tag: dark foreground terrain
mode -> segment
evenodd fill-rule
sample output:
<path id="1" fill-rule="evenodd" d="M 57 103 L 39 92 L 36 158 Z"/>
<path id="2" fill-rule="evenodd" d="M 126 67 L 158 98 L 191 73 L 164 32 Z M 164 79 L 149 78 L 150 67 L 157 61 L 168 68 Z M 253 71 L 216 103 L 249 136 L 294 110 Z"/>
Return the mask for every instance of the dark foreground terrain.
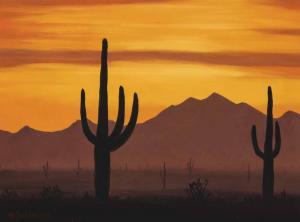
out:
<path id="1" fill-rule="evenodd" d="M 259 194 L 261 183 L 261 176 L 253 172 L 250 176 L 245 172 L 235 173 L 225 172 L 219 173 L 194 170 L 193 175 L 189 177 L 185 170 L 167 170 L 166 188 L 163 189 L 159 170 L 116 170 L 112 171 L 111 200 L 105 203 L 95 201 L 93 197 L 93 172 L 88 170 L 81 170 L 78 175 L 74 171 L 58 171 L 50 170 L 47 178 L 42 171 L 33 171 L 29 172 L 2 170 L 0 174 L 0 222 L 13 221 L 26 221 L 30 222 L 41 221 L 67 222 L 96 221 L 160 221 L 164 220 L 169 221 L 236 221 L 246 222 L 273 221 L 300 221 L 300 199 L 298 188 L 300 184 L 296 173 L 288 175 L 279 173 L 276 178 L 276 199 L 271 203 L 266 203 L 261 200 Z M 196 178 L 201 178 L 200 183 L 196 183 L 192 188 L 188 185 L 194 181 L 198 182 Z M 209 180 L 207 185 L 205 179 Z"/>
<path id="2" fill-rule="evenodd" d="M 294 197 L 295 198 L 279 196 L 273 203 L 265 203 L 256 196 L 249 196 L 237 195 L 240 199 L 228 194 L 227 197 L 214 197 L 205 201 L 194 200 L 181 197 L 150 197 L 130 198 L 123 200 L 113 197 L 110 201 L 105 203 L 95 201 L 92 197 L 52 198 L 39 197 L 8 199 L 1 199 L 0 204 L 0 221 L 51 221 L 58 222 L 62 221 L 66 222 L 97 221 L 159 221 L 165 220 L 170 221 L 240 221 L 244 222 L 251 221 L 300 221 L 300 217 L 298 213 L 300 209 L 300 198 Z"/>

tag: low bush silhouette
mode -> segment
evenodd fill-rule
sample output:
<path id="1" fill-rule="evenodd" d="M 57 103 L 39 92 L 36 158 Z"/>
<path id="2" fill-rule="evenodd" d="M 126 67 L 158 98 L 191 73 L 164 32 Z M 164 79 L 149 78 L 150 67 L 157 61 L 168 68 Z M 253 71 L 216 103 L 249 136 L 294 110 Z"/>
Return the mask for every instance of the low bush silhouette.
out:
<path id="1" fill-rule="evenodd" d="M 17 200 L 19 197 L 18 193 L 14 191 L 11 191 L 7 189 L 3 191 L 2 192 L 0 195 L 0 199 L 3 200 Z"/>
<path id="2" fill-rule="evenodd" d="M 56 185 L 54 186 L 47 186 L 43 187 L 41 192 L 40 195 L 42 199 L 47 200 L 58 200 L 62 198 L 63 194 L 63 193 L 59 187 L 60 186 Z"/>
<path id="3" fill-rule="evenodd" d="M 203 180 L 202 181 L 199 177 L 197 180 L 190 183 L 189 182 L 187 189 L 186 187 L 186 192 L 189 198 L 200 201 L 205 202 L 211 197 L 211 192 L 207 189 L 208 181 L 207 179 Z"/>

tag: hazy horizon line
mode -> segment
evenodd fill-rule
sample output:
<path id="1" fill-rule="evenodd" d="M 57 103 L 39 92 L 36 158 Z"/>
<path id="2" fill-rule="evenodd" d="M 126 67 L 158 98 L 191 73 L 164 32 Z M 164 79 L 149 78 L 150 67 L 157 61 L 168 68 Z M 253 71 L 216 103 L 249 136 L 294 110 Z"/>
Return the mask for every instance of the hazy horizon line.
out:
<path id="1" fill-rule="evenodd" d="M 250 105 L 249 103 L 243 102 L 239 102 L 237 103 L 220 94 L 216 92 L 214 92 L 209 95 L 208 96 L 201 99 L 191 96 L 176 104 L 172 104 L 161 110 L 155 115 L 141 122 L 138 122 L 137 125 L 139 125 L 144 124 L 153 119 L 154 119 L 160 114 L 167 109 L 173 106 L 178 106 L 190 99 L 192 99 L 200 101 L 204 101 L 208 99 L 214 95 L 216 95 L 225 100 L 227 100 L 233 104 L 238 105 L 243 104 L 247 105 L 263 115 L 266 115 L 266 113 L 259 110 L 254 106 Z M 20 132 L 21 130 L 25 128 L 29 128 L 36 131 L 47 133 L 59 132 L 69 128 L 70 127 L 75 123 L 82 120 L 78 119 L 75 119 L 66 126 L 64 127 L 53 130 L 43 130 L 35 128 L 30 126 L 30 124 L 26 124 L 22 126 L 17 130 L 14 131 L 2 129 L 0 127 L 0 131 L 5 132 L 12 134 L 16 134 Z M 275 118 L 275 119 L 279 119 L 283 117 L 285 115 L 290 112 L 292 112 L 300 116 L 300 113 L 297 112 L 292 110 L 287 110 L 282 114 L 276 117 Z M 95 122 L 89 119 L 88 120 L 92 123 L 96 125 L 96 123 Z M 110 119 L 109 121 L 111 122 L 115 122 L 116 121 Z"/>

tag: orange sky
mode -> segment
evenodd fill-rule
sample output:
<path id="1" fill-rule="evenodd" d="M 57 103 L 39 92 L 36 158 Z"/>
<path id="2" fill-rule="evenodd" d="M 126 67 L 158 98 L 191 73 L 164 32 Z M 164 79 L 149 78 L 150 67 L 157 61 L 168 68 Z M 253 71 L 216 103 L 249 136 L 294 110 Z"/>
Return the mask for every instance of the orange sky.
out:
<path id="1" fill-rule="evenodd" d="M 115 119 L 118 95 L 118 87 L 121 83 L 125 88 L 127 109 L 130 110 L 134 91 L 138 92 L 140 99 L 140 111 L 139 122 L 147 120 L 169 105 L 179 103 L 188 97 L 204 98 L 213 92 L 217 92 L 236 102 L 246 102 L 264 111 L 266 103 L 266 87 L 272 84 L 274 95 L 276 116 L 290 109 L 300 113 L 300 18 L 300 3 L 296 0 L 229 0 L 225 1 L 215 0 L 109 0 L 57 0 L 51 1 L 29 0 L 0 0 L 0 115 L 0 129 L 15 131 L 26 125 L 43 130 L 54 130 L 64 128 L 79 118 L 79 103 L 81 87 L 86 89 L 88 116 L 95 121 L 98 101 L 100 47 L 101 39 L 105 36 L 109 41 L 109 86 L 110 118 Z"/>

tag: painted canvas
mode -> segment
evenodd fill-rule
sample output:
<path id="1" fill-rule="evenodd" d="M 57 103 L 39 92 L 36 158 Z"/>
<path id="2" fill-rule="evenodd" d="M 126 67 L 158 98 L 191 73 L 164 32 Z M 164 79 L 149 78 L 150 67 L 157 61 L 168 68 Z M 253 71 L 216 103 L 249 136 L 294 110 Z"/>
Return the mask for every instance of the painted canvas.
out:
<path id="1" fill-rule="evenodd" d="M 287 221 L 300 221 L 300 92 L 300 0 L 56 0 L 0 0 L 0 221 L 44 221 L 65 222 L 133 220 L 140 221 Z"/>

